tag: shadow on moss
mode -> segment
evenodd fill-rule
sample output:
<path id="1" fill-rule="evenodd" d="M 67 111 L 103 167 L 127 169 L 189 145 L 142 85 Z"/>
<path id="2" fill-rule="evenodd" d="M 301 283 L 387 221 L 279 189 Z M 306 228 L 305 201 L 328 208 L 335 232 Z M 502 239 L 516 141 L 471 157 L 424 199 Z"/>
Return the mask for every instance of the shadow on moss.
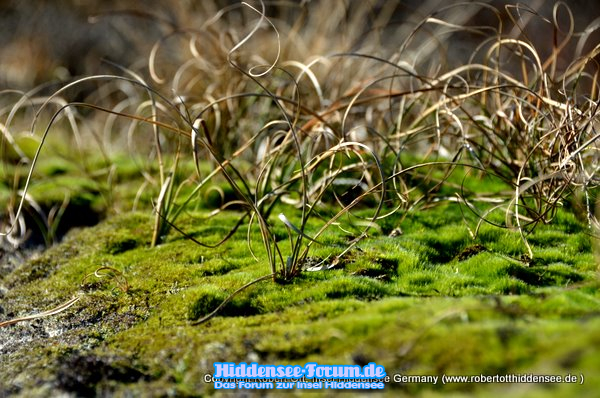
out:
<path id="1" fill-rule="evenodd" d="M 518 279 L 530 285 L 539 287 L 544 286 L 563 285 L 570 283 L 582 281 L 584 277 L 576 272 L 565 267 L 554 267 L 536 266 L 526 267 L 514 264 L 510 264 L 506 269 L 508 275 Z"/>
<path id="2" fill-rule="evenodd" d="M 207 286 L 201 290 L 199 296 L 188 306 L 188 319 L 192 321 L 197 320 L 213 311 L 226 300 L 229 294 L 217 288 Z M 222 308 L 218 315 L 227 317 L 257 315 L 260 311 L 253 302 L 251 296 L 245 292 L 235 297 Z"/>
<path id="3" fill-rule="evenodd" d="M 126 358 L 110 357 L 103 357 L 75 352 L 62 363 L 57 374 L 57 387 L 64 391 L 76 393 L 79 396 L 97 396 L 100 392 L 96 390 L 98 384 L 105 381 L 113 381 L 126 384 L 133 383 L 143 380 L 145 381 L 150 380 L 150 376 L 147 374 L 145 369 L 131 364 L 131 361 Z"/>

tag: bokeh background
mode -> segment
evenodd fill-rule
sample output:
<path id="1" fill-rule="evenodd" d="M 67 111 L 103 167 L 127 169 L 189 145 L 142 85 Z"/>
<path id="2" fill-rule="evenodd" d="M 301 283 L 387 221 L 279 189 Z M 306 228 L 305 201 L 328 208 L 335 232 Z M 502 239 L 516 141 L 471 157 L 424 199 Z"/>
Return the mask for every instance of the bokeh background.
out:
<path id="1" fill-rule="evenodd" d="M 162 38 L 174 32 L 195 29 L 222 10 L 229 10 L 222 18 L 223 23 L 233 28 L 246 25 L 243 18 L 256 18 L 256 14 L 236 1 L 150 0 L 141 1 L 127 0 L 61 0 L 0 1 L 0 89 L 29 89 L 49 81 L 65 81 L 74 77 L 112 71 L 102 60 L 108 60 L 144 73 L 151 46 Z M 423 17 L 446 6 L 457 2 L 436 0 L 368 1 L 372 10 L 370 15 L 358 21 L 352 19 L 353 11 L 359 5 L 364 5 L 365 0 L 348 0 L 343 2 L 349 25 L 344 30 L 337 26 L 328 26 L 327 16 L 305 18 L 301 23 L 305 25 L 300 31 L 317 30 L 321 32 L 319 41 L 313 40 L 314 47 L 302 50 L 323 52 L 357 50 L 362 43 L 350 40 L 362 36 L 355 31 L 379 30 L 381 34 L 381 55 L 392 53 Z M 550 53 L 553 42 L 561 38 L 552 37 L 551 23 L 554 1 L 533 0 L 520 2 L 549 19 L 545 22 L 524 9 L 520 12 L 513 10 L 526 24 L 528 37 L 543 57 Z M 265 1 L 269 18 L 297 21 L 299 15 L 326 9 L 328 1 Z M 451 15 L 444 15 L 444 19 L 463 25 L 499 25 L 496 16 L 484 7 L 467 6 L 453 9 Z M 463 63 L 479 41 L 466 31 L 436 38 L 453 44 L 444 56 L 446 62 Z M 576 31 L 594 27 L 592 23 L 600 17 L 600 2 L 593 0 L 569 0 L 568 5 L 573 13 Z M 507 19 L 505 7 L 507 1 L 494 0 L 478 2 L 495 6 L 503 13 L 502 18 Z M 177 46 L 170 45 L 169 62 L 178 63 Z M 568 13 L 563 9 L 556 18 L 568 29 Z M 438 55 L 439 45 L 431 40 L 429 56 Z M 516 37 L 520 33 L 509 27 L 513 24 L 506 23 L 507 35 Z M 587 45 L 593 47 L 600 37 L 596 35 Z M 427 57 L 427 48 L 422 48 L 419 57 Z M 255 7 L 260 8 L 259 1 L 250 1 Z"/>

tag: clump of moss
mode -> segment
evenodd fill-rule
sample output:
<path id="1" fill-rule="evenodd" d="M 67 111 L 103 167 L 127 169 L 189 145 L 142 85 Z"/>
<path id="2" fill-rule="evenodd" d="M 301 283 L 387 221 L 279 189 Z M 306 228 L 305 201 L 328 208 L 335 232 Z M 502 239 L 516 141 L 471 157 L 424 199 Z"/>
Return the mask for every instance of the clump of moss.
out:
<path id="1" fill-rule="evenodd" d="M 367 239 L 333 271 L 305 272 L 285 285 L 266 281 L 252 286 L 232 299 L 214 319 L 198 327 L 189 324 L 214 310 L 238 287 L 266 273 L 266 263 L 246 258 L 246 237 L 236 236 L 215 252 L 174 235 L 156 249 L 148 248 L 150 217 L 146 214 L 130 214 L 110 219 L 91 229 L 76 231 L 52 251 L 66 254 L 49 274 L 28 278 L 15 278 L 2 303 L 6 312 L 24 312 L 38 289 L 54 292 L 76 291 L 81 278 L 104 263 L 122 270 L 131 288 L 127 293 L 114 288 L 114 283 L 90 284 L 80 309 L 40 321 L 45 334 L 35 334 L 24 322 L 13 327 L 41 344 L 32 346 L 19 342 L 0 350 L 10 350 L 11 360 L 0 367 L 10 381 L 26 368 L 47 370 L 37 373 L 38 381 L 51 383 L 66 392 L 78 388 L 115 394 L 125 391 L 170 390 L 183 394 L 211 393 L 211 386 L 203 383 L 201 375 L 212 372 L 212 361 L 255 361 L 282 364 L 314 361 L 323 363 L 358 364 L 374 361 L 384 366 L 389 374 L 462 374 L 532 372 L 543 365 L 546 372 L 588 372 L 599 365 L 586 354 L 573 354 L 593 346 L 593 337 L 600 327 L 594 320 L 594 302 L 600 298 L 587 262 L 590 246 L 581 253 L 566 249 L 562 264 L 526 265 L 496 244 L 511 231 L 465 242 L 463 234 L 444 242 L 450 228 L 465 228 L 459 223 L 440 227 L 447 231 L 437 235 L 441 245 L 453 248 L 448 261 L 440 263 L 420 239 L 422 230 L 417 223 L 396 237 L 378 236 Z M 392 383 L 385 388 L 396 393 L 489 393 L 495 387 L 459 384 L 446 387 Z M 129 250 L 109 250 L 115 242 L 129 237 L 139 243 Z M 55 344 L 63 348 L 32 357 L 22 353 Z M 80 379 L 65 370 L 65 363 L 83 366 Z M 207 231 L 222 220 L 208 219 L 197 231 Z M 471 256 L 455 256 L 474 246 L 485 245 L 485 250 L 474 250 Z M 101 368 L 100 377 L 85 372 L 89 364 Z M 536 250 L 544 251 L 554 242 L 539 240 Z M 569 237 L 564 244 L 580 246 L 585 240 Z M 182 220 L 192 227 L 198 215 L 192 215 Z M 10 382 L 4 382 L 3 390 L 15 388 Z M 430 211 L 447 214 L 449 207 Z M 435 234 L 433 229 L 425 238 L 431 240 Z M 559 351 L 549 347 L 565 347 Z"/>

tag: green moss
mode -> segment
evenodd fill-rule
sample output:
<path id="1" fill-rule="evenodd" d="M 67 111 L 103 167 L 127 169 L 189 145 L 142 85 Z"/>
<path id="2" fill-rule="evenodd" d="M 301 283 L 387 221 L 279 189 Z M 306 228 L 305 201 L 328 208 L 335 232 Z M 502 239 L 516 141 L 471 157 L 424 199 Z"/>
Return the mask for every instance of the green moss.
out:
<path id="1" fill-rule="evenodd" d="M 113 217 L 92 228 L 71 232 L 62 243 L 6 276 L 2 309 L 13 316 L 48 310 L 82 291 L 85 295 L 72 309 L 37 322 L 45 332 L 40 334 L 27 322 L 0 329 L 0 337 L 11 344 L 0 349 L 10 353 L 10 360 L 0 364 L 3 390 L 17 389 L 18 375 L 25 371 L 41 385 L 49 384 L 68 392 L 76 388 L 119 395 L 128 392 L 156 391 L 181 395 L 213 394 L 213 387 L 203 382 L 204 374 L 212 372 L 213 361 L 301 364 L 310 361 L 345 364 L 364 364 L 372 361 L 384 365 L 388 374 L 472 374 L 600 372 L 597 309 L 600 298 L 590 238 L 583 229 L 568 233 L 548 226 L 530 236 L 534 249 L 533 262 L 520 261 L 524 250 L 518 232 L 483 226 L 477 239 L 470 238 L 456 207 L 430 208 L 429 215 L 389 221 L 402 228 L 404 234 L 392 237 L 378 234 L 363 241 L 341 259 L 336 270 L 303 273 L 285 285 L 263 280 L 238 294 L 209 322 L 195 327 L 189 324 L 211 312 L 239 287 L 270 272 L 257 231 L 251 230 L 252 247 L 259 261 L 250 256 L 245 233 L 239 233 L 214 250 L 199 246 L 174 233 L 160 247 L 149 248 L 153 219 L 149 213 L 131 213 Z M 209 244 L 219 241 L 240 218 L 240 213 L 228 212 L 209 218 L 203 212 L 183 215 L 179 225 L 189 234 Z M 390 383 L 386 388 L 387 393 L 432 396 L 445 394 L 494 396 L 498 386 L 470 384 L 435 385 Z M 114 272 L 100 279 L 92 274 L 101 266 L 120 271 L 130 287 L 126 292 Z M 514 396 L 541 395 L 544 387 L 516 385 Z M 322 259 L 340 252 L 337 247 L 315 247 L 310 253 Z M 344 242 L 346 233 L 333 229 L 326 234 L 329 243 Z M 81 367 L 82 380 L 71 378 L 65 364 Z M 553 384 L 548 392 L 573 392 L 569 388 Z M 27 388 L 28 394 L 48 394 L 48 390 Z M 283 228 L 282 250 L 288 250 L 287 234 Z M 103 370 L 95 376 L 85 370 L 92 368 Z M 447 216 L 445 223 L 435 221 Z"/>
<path id="2" fill-rule="evenodd" d="M 188 319 L 192 320 L 196 320 L 203 316 L 207 315 L 215 309 L 227 298 L 227 294 L 221 290 L 213 286 L 205 286 L 195 292 L 197 296 L 189 307 L 188 314 Z"/>

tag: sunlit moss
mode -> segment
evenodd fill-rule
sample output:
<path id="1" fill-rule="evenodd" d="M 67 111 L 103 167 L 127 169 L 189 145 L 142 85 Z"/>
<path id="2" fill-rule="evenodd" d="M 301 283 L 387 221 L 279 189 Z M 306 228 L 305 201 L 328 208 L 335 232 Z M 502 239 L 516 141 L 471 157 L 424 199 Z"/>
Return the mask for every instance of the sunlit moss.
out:
<path id="1" fill-rule="evenodd" d="M 81 289 L 86 294 L 77 309 L 40 321 L 49 330 L 62 330 L 57 336 L 36 336 L 34 346 L 17 343 L 11 350 L 11 361 L 2 366 L 2 372 L 12 378 L 26 367 L 42 380 L 52 381 L 61 371 L 61 362 L 87 360 L 136 376 L 133 385 L 107 378 L 98 381 L 94 388 L 166 390 L 195 394 L 213 391 L 202 380 L 203 373 L 211 373 L 213 361 L 257 361 L 267 363 L 361 363 L 372 360 L 385 366 L 388 373 L 423 374 L 458 374 L 585 371 L 588 375 L 600 366 L 593 356 L 576 352 L 593 349 L 592 340 L 600 328 L 594 314 L 599 299 L 589 238 L 582 229 L 565 237 L 559 227 L 531 234 L 535 255 L 533 264 L 522 262 L 517 254 L 524 253 L 516 232 L 487 229 L 475 240 L 469 238 L 461 221 L 434 225 L 435 214 L 448 214 L 448 208 L 432 208 L 427 219 L 411 221 L 401 236 L 378 236 L 365 240 L 334 271 L 306 272 L 284 285 L 265 280 L 238 294 L 211 322 L 195 327 L 188 323 L 209 313 L 240 286 L 268 273 L 263 251 L 257 250 L 258 261 L 249 256 L 245 234 L 237 234 L 219 249 L 205 249 L 175 234 L 153 250 L 149 248 L 151 217 L 144 213 L 119 216 L 92 228 L 71 233 L 62 243 L 8 276 L 4 283 L 10 286 L 2 305 L 5 311 L 18 314 L 55 305 Z M 182 225 L 197 238 L 215 242 L 240 215 L 233 212 L 221 218 L 206 218 L 198 213 L 182 218 Z M 438 386 L 390 384 L 386 390 L 400 394 L 424 393 L 433 396 L 443 392 L 492 394 L 496 387 L 465 384 Z M 105 264 L 124 272 L 131 290 L 121 291 L 116 280 L 88 278 L 83 288 L 78 287 L 84 277 Z M 121 358 L 137 358 L 129 371 L 119 366 Z M 11 328 L 27 335 L 29 326 L 24 322 Z M 61 349 L 49 350 L 43 347 L 59 340 Z M 33 349 L 38 353 L 35 360 L 20 354 Z M 517 389 L 523 397 L 532 391 Z M 559 239 L 564 249 L 553 248 Z"/>

